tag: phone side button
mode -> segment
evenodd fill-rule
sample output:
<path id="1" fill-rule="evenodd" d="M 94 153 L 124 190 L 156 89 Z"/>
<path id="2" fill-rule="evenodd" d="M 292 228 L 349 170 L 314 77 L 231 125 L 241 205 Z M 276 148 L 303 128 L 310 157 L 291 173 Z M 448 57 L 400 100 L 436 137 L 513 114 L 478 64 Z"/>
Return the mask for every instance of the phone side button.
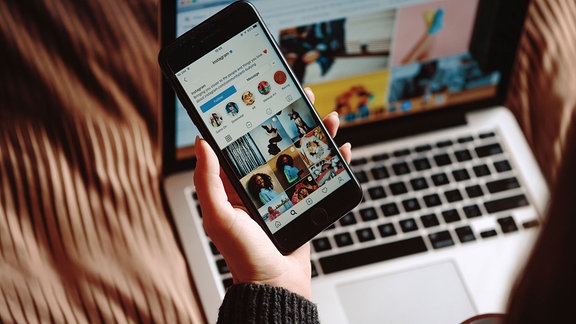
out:
<path id="1" fill-rule="evenodd" d="M 326 225 L 327 219 L 328 221 L 328 216 L 327 211 L 323 208 L 314 208 L 311 212 L 312 214 L 312 218 L 311 216 L 312 223 L 316 226 L 321 226 Z"/>

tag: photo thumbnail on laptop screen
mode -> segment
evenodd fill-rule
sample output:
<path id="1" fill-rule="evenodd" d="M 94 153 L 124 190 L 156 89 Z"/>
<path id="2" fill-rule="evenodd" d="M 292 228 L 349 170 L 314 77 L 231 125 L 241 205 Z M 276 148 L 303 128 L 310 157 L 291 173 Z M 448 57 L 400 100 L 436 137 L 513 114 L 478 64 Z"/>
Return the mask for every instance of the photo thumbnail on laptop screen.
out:
<path id="1" fill-rule="evenodd" d="M 493 97 L 496 93 L 501 73 L 481 66 L 479 58 L 473 56 L 470 50 L 478 7 L 482 0 L 400 1 L 365 0 L 355 1 L 340 0 L 302 1 L 254 0 L 253 2 L 260 12 L 277 41 L 284 56 L 301 83 L 312 88 L 316 96 L 315 106 L 321 117 L 333 111 L 338 111 L 342 127 L 353 126 L 445 107 L 474 100 Z M 232 1 L 177 0 L 177 37 Z M 176 103 L 176 155 L 178 159 L 193 157 L 192 145 L 197 131 L 179 102 Z"/>

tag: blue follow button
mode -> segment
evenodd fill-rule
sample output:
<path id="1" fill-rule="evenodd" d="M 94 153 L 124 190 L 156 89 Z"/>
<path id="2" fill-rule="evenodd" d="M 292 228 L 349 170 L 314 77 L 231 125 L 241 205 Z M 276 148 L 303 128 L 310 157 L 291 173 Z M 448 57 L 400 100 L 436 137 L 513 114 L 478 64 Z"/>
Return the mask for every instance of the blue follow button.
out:
<path id="1" fill-rule="evenodd" d="M 237 92 L 237 91 L 234 86 L 231 86 L 220 93 L 202 105 L 201 104 L 200 108 L 202 112 L 206 112 L 235 93 Z"/>

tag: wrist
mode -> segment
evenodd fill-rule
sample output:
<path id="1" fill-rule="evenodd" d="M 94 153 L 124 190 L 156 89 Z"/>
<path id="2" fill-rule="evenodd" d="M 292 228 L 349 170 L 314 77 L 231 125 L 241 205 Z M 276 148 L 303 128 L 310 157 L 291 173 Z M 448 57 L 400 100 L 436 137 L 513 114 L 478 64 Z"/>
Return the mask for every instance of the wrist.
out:
<path id="1" fill-rule="evenodd" d="M 282 319 L 283 322 L 304 323 L 318 323 L 318 317 L 317 306 L 309 300 L 299 295 L 280 287 L 254 283 L 247 283 L 243 284 L 235 284 L 228 289 L 220 310 L 218 323 L 229 323 L 233 322 L 238 323 L 244 322 L 265 323 L 270 322 L 270 318 Z"/>
<path id="2" fill-rule="evenodd" d="M 299 295 L 307 299 L 311 299 L 311 276 L 309 271 L 307 274 L 305 273 L 301 276 L 295 276 L 291 273 L 289 277 L 282 277 L 270 280 L 258 281 L 254 282 L 257 284 L 272 286 L 285 289 L 291 292 Z"/>

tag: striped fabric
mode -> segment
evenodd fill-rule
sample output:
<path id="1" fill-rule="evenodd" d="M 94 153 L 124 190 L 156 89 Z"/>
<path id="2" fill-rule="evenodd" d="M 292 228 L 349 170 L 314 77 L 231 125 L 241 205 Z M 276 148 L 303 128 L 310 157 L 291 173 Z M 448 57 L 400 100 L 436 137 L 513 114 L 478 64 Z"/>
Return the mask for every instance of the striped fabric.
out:
<path id="1" fill-rule="evenodd" d="M 203 321 L 185 263 L 163 207 L 160 188 L 159 72 L 156 64 L 158 0 L 87 0 L 0 0 L 0 322 L 162 322 L 167 323 Z M 509 104 L 519 119 L 548 179 L 552 182 L 563 144 L 568 116 L 576 105 L 576 71 L 572 63 L 576 53 L 576 3 L 572 0 L 533 0 L 510 92 Z"/>
<path id="2" fill-rule="evenodd" d="M 576 0 L 533 0 L 530 6 L 526 23 L 508 96 L 508 105 L 515 114 L 520 123 L 546 178 L 551 186 L 555 183 L 556 175 L 566 144 L 566 137 L 572 115 L 576 112 Z"/>
<path id="3" fill-rule="evenodd" d="M 159 46 L 157 39 L 158 1 L 131 1 L 103 0 L 96 1 L 54 0 L 32 1 L 9 0 L 0 2 L 0 305 L 0 323 L 67 322 L 158 322 L 173 323 L 202 321 L 183 257 L 163 208 L 160 189 L 159 110 L 159 74 L 156 57 Z"/>

